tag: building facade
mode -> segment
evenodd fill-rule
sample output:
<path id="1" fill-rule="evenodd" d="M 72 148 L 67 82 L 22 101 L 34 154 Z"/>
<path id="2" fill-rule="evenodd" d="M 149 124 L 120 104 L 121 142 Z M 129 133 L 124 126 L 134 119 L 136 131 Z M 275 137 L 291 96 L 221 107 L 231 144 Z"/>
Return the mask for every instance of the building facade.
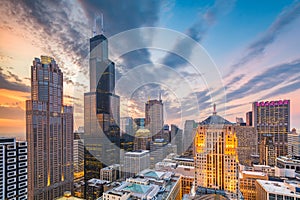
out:
<path id="1" fill-rule="evenodd" d="M 46 56 L 41 56 L 41 59 L 35 57 L 31 70 L 31 100 L 26 100 L 26 136 L 28 144 L 28 193 L 29 199 L 35 199 L 39 200 L 46 199 L 53 199 L 63 195 L 64 191 L 73 191 L 73 107 L 63 105 L 63 74 L 53 58 Z"/>
<path id="2" fill-rule="evenodd" d="M 288 134 L 288 155 L 291 156 L 296 156 L 300 155 L 300 134 L 296 132 L 296 130 L 297 129 L 293 128 L 291 133 Z"/>
<path id="3" fill-rule="evenodd" d="M 86 186 L 88 181 L 93 178 L 100 179 L 100 170 L 107 166 L 119 163 L 120 159 L 120 132 L 119 128 L 120 120 L 120 97 L 114 94 L 115 84 L 115 65 L 108 57 L 108 42 L 106 37 L 102 34 L 90 38 L 90 58 L 89 62 L 90 78 L 90 91 L 84 94 L 84 134 L 85 150 L 84 157 L 85 159 L 84 170 Z M 88 195 L 86 192 L 86 199 Z"/>
<path id="4" fill-rule="evenodd" d="M 120 131 L 121 135 L 125 134 L 125 133 L 129 135 L 133 135 L 134 134 L 133 125 L 133 121 L 132 117 L 124 117 L 120 118 Z"/>
<path id="5" fill-rule="evenodd" d="M 73 151 L 73 156 L 74 176 L 74 195 L 77 197 L 83 197 L 84 195 L 84 186 L 83 188 L 84 182 L 84 140 L 83 140 L 81 135 L 82 133 L 75 132 L 74 134 Z"/>
<path id="6" fill-rule="evenodd" d="M 233 196 L 231 197 L 235 200 L 238 196 L 238 162 L 237 145 L 238 145 L 236 133 L 236 127 L 228 121 L 217 115 L 215 111 L 212 115 L 200 123 L 197 129 L 194 142 L 195 146 L 195 181 L 196 187 L 210 188 L 230 192 Z"/>
<path id="7" fill-rule="evenodd" d="M 125 153 L 124 160 L 124 170 L 123 172 L 126 178 L 133 176 L 145 169 L 149 168 L 150 164 L 150 154 L 148 150 L 141 150 L 139 151 L 129 152 Z"/>
<path id="8" fill-rule="evenodd" d="M 238 155 L 239 163 L 243 165 L 252 166 L 253 162 L 253 158 L 256 154 L 257 156 L 257 133 L 255 128 L 250 126 L 236 126 L 235 128 L 238 141 L 237 151 Z"/>
<path id="9" fill-rule="evenodd" d="M 193 155 L 193 151 L 194 143 L 193 145 L 194 140 L 193 139 L 196 131 L 197 125 L 197 123 L 193 120 L 186 120 L 184 125 L 183 138 L 183 152 L 187 152 L 187 155 Z"/>
<path id="10" fill-rule="evenodd" d="M 15 138 L 8 138 L 0 137 L 0 195 L 0 199 L 15 199 L 26 200 L 28 199 L 27 180 L 27 171 L 28 173 L 27 166 L 27 142 L 16 142 Z"/>
<path id="11" fill-rule="evenodd" d="M 145 124 L 146 128 L 150 130 L 153 139 L 162 138 L 163 127 L 164 123 L 163 106 L 162 100 L 160 99 L 158 100 L 148 100 L 146 104 L 145 105 Z"/>
<path id="12" fill-rule="evenodd" d="M 258 137 L 259 150 L 260 158 L 260 163 L 274 166 L 276 157 L 281 156 L 287 155 L 288 151 L 288 143 L 287 139 L 290 128 L 290 100 L 280 100 L 277 101 L 254 102 L 252 106 L 253 108 L 253 124 L 257 131 Z"/>
<path id="13" fill-rule="evenodd" d="M 246 113 L 246 125 L 249 126 L 253 126 L 253 119 L 252 115 L 253 117 L 253 113 L 254 112 L 250 111 Z"/>

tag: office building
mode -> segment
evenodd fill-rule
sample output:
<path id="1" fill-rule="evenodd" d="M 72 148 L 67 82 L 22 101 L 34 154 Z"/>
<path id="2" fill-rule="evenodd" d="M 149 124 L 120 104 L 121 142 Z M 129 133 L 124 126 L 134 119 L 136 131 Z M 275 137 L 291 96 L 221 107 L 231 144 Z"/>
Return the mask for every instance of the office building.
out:
<path id="1" fill-rule="evenodd" d="M 186 152 L 186 154 L 192 156 L 193 154 L 193 141 L 197 126 L 197 123 L 193 120 L 186 120 L 184 125 L 183 140 L 183 152 Z"/>
<path id="2" fill-rule="evenodd" d="M 254 102 L 252 106 L 253 108 L 253 124 L 257 131 L 259 148 L 260 160 L 260 164 L 273 165 L 274 167 L 276 157 L 281 156 L 287 155 L 288 151 L 288 143 L 287 139 L 290 128 L 290 100 L 280 100 L 277 101 Z"/>
<path id="3" fill-rule="evenodd" d="M 150 168 L 154 168 L 156 163 L 162 161 L 168 154 L 167 145 L 168 143 L 163 139 L 155 139 L 155 140 L 150 142 Z"/>
<path id="4" fill-rule="evenodd" d="M 254 162 L 254 156 L 257 155 L 257 135 L 256 130 L 254 127 L 248 126 L 235 126 L 236 134 L 238 140 L 238 144 L 237 149 L 239 163 L 243 165 L 252 166 L 252 165 Z"/>
<path id="5" fill-rule="evenodd" d="M 291 133 L 288 134 L 288 155 L 291 156 L 296 156 L 300 155 L 300 134 L 296 132 L 296 130 L 294 127 L 291 132 Z"/>
<path id="6" fill-rule="evenodd" d="M 149 130 L 144 128 L 140 128 L 135 134 L 134 143 L 134 150 L 150 150 L 150 142 L 152 139 L 151 134 Z"/>
<path id="7" fill-rule="evenodd" d="M 27 181 L 27 171 L 28 173 L 27 166 L 27 142 L 16 142 L 15 138 L 8 138 L 0 137 L 0 195 L 0 199 L 17 199 L 28 200 Z"/>
<path id="8" fill-rule="evenodd" d="M 120 120 L 120 98 L 114 93 L 115 85 L 115 65 L 108 57 L 108 40 L 102 33 L 91 38 L 90 39 L 90 57 L 89 64 L 90 86 L 90 91 L 84 94 L 84 123 L 85 163 L 84 167 L 85 181 L 87 186 L 87 182 L 93 178 L 100 179 L 100 169 L 120 162 L 120 132 L 119 128 Z M 85 198 L 88 198 L 87 190 Z"/>
<path id="9" fill-rule="evenodd" d="M 148 100 L 146 104 L 145 105 L 145 124 L 146 128 L 150 130 L 150 132 L 152 135 L 153 140 L 158 138 L 158 139 L 162 138 L 163 127 L 164 123 L 163 106 L 162 100 L 160 99 L 158 100 Z"/>
<path id="10" fill-rule="evenodd" d="M 253 126 L 253 116 L 252 118 L 253 113 L 254 112 L 250 111 L 246 113 L 246 125 L 249 126 Z"/>
<path id="11" fill-rule="evenodd" d="M 135 132 L 140 129 L 145 128 L 145 118 L 134 118 L 133 120 L 134 124 L 133 122 L 133 128 L 134 132 Z"/>
<path id="12" fill-rule="evenodd" d="M 138 150 L 140 151 L 126 152 L 124 156 L 124 168 L 123 172 L 126 178 L 133 176 L 145 169 L 149 168 L 150 164 L 149 162 L 150 160 L 150 154 L 148 150 Z"/>
<path id="13" fill-rule="evenodd" d="M 121 135 L 125 134 L 125 133 L 129 135 L 133 135 L 134 133 L 133 125 L 133 121 L 132 117 L 124 117 L 120 118 L 120 131 Z"/>
<path id="14" fill-rule="evenodd" d="M 83 137 L 82 134 L 84 133 L 75 132 L 74 134 L 73 151 L 73 155 L 74 183 L 74 196 L 79 197 L 84 197 L 84 153 L 84 142 L 82 138 Z"/>
<path id="15" fill-rule="evenodd" d="M 256 199 L 263 200 L 296 200 L 300 199 L 300 192 L 299 194 L 300 189 L 299 185 L 299 181 L 287 181 L 283 182 L 266 180 L 257 180 L 256 183 Z"/>
<path id="16" fill-rule="evenodd" d="M 28 144 L 28 198 L 33 200 L 52 199 L 62 196 L 65 191 L 73 191 L 73 107 L 63 105 L 63 74 L 55 60 L 47 56 L 41 56 L 41 59 L 35 57 L 31 70 L 31 100 L 26 100 L 26 136 Z"/>
<path id="17" fill-rule="evenodd" d="M 168 124 L 165 124 L 163 128 L 163 132 L 162 137 L 165 141 L 170 142 L 170 132 L 169 128 L 170 128 Z"/>
<path id="18" fill-rule="evenodd" d="M 105 185 L 111 183 L 108 181 L 102 180 L 93 178 L 87 181 L 86 192 L 88 194 L 86 200 L 95 200 L 101 197 L 102 196 L 105 189 Z"/>
<path id="19" fill-rule="evenodd" d="M 255 184 L 256 180 L 268 180 L 268 176 L 266 173 L 253 171 L 241 171 L 239 177 L 240 190 L 245 200 L 256 200 L 256 186 Z"/>
<path id="20" fill-rule="evenodd" d="M 196 155 L 195 160 L 195 179 L 196 187 L 209 188 L 226 191 L 231 193 L 231 198 L 234 199 L 238 198 L 238 160 L 237 147 L 238 143 L 236 133 L 236 127 L 231 123 L 217 114 L 214 107 L 214 111 L 212 115 L 200 123 L 197 129 L 195 137 L 195 151 Z"/>
<path id="21" fill-rule="evenodd" d="M 121 168 L 120 164 L 114 164 L 116 165 L 112 165 L 101 169 L 100 174 L 100 178 L 101 180 L 105 180 L 111 182 L 113 182 L 117 180 L 121 177 Z"/>

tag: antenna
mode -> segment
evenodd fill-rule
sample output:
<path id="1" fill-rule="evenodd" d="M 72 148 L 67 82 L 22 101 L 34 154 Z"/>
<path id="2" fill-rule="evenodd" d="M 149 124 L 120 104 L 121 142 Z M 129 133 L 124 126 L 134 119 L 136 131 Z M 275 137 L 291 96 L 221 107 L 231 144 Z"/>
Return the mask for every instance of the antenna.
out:
<path id="1" fill-rule="evenodd" d="M 217 114 L 216 109 L 216 104 L 214 102 L 213 108 L 214 112 L 213 110 L 213 115 L 216 115 Z"/>
<path id="2" fill-rule="evenodd" d="M 161 91 L 159 91 L 159 101 L 161 101 L 162 100 L 161 95 Z"/>
<path id="3" fill-rule="evenodd" d="M 103 13 L 101 13 L 101 32 L 99 33 L 103 34 L 104 32 L 104 20 Z"/>
<path id="4" fill-rule="evenodd" d="M 103 15 L 101 12 L 99 16 L 99 14 L 97 14 L 94 20 L 93 32 L 93 37 L 97 35 L 97 31 L 99 33 L 98 31 L 100 31 L 100 34 L 103 34 L 104 32 L 104 20 Z M 98 23 L 101 18 L 101 22 L 100 26 L 101 24 L 100 30 L 96 30 L 98 29 L 97 26 L 97 21 Z"/>

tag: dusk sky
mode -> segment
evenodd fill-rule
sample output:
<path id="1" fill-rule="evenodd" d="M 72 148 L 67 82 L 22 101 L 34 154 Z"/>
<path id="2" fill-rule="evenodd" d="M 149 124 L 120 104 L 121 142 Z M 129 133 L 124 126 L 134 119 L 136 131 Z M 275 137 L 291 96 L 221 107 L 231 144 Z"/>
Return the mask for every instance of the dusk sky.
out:
<path id="1" fill-rule="evenodd" d="M 250 0 L 232 1 L 228 0 L 174 1 L 148 1 L 132 0 L 128 1 L 108 0 L 90 0 L 86 1 L 66 0 L 43 1 L 27 0 L 21 1 L 3 0 L 0 7 L 0 135 L 25 138 L 25 100 L 30 99 L 30 67 L 34 58 L 46 55 L 53 57 L 57 62 L 64 74 L 64 102 L 75 106 L 75 129 L 83 125 L 83 94 L 88 91 L 88 67 L 89 39 L 92 35 L 94 20 L 101 12 L 104 17 L 104 34 L 109 38 L 128 30 L 144 27 L 156 27 L 169 29 L 176 34 L 184 34 L 201 45 L 215 64 L 223 85 L 218 88 L 212 88 L 209 84 L 209 77 L 205 77 L 205 73 L 197 73 L 191 69 L 191 63 L 169 52 L 164 52 L 157 49 L 146 48 L 126 54 L 117 60 L 112 60 L 116 62 L 117 80 L 121 80 L 127 74 L 130 78 L 130 72 L 141 73 L 148 78 L 152 75 L 163 79 L 166 84 L 160 84 L 154 81 L 150 84 L 138 86 L 130 95 L 129 100 L 121 86 L 116 92 L 121 96 L 121 116 L 144 117 L 144 105 L 148 98 L 157 98 L 160 91 L 165 107 L 165 123 L 172 124 L 177 124 L 181 127 L 186 119 L 202 120 L 212 113 L 212 103 L 219 103 L 217 98 L 212 98 L 213 94 L 218 94 L 224 87 L 226 96 L 226 119 L 235 122 L 235 117 L 245 117 L 245 113 L 251 110 L 252 102 L 287 99 L 291 99 L 291 128 L 300 128 L 300 1 L 285 0 L 275 1 L 256 1 Z M 184 87 L 180 84 L 182 79 L 194 84 L 189 92 L 180 97 L 167 83 L 175 85 L 179 88 Z M 178 40 L 169 43 L 171 49 L 179 48 L 188 55 L 192 55 L 194 49 L 186 46 Z M 145 35 L 147 44 L 153 43 L 156 33 L 149 32 Z M 139 72 L 137 66 L 148 64 L 146 71 Z M 168 66 L 166 71 L 160 70 L 159 64 Z M 119 40 L 120 45 L 132 45 Z M 192 103 L 192 98 L 196 99 L 196 105 Z M 198 77 L 199 81 L 190 81 Z M 174 78 L 173 72 L 179 76 Z M 161 75 L 165 73 L 170 76 Z"/>

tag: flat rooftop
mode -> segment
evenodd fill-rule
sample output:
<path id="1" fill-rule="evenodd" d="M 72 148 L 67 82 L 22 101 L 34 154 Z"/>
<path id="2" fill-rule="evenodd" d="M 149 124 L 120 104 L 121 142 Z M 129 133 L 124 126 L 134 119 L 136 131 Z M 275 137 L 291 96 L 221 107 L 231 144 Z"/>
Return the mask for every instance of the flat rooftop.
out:
<path id="1" fill-rule="evenodd" d="M 295 193 L 294 189 L 292 188 L 299 187 L 300 182 L 287 182 L 287 183 L 275 181 L 263 180 L 257 180 L 257 181 L 264 189 L 266 191 L 270 193 L 284 195 L 288 196 L 292 196 L 300 198 L 300 194 Z"/>

